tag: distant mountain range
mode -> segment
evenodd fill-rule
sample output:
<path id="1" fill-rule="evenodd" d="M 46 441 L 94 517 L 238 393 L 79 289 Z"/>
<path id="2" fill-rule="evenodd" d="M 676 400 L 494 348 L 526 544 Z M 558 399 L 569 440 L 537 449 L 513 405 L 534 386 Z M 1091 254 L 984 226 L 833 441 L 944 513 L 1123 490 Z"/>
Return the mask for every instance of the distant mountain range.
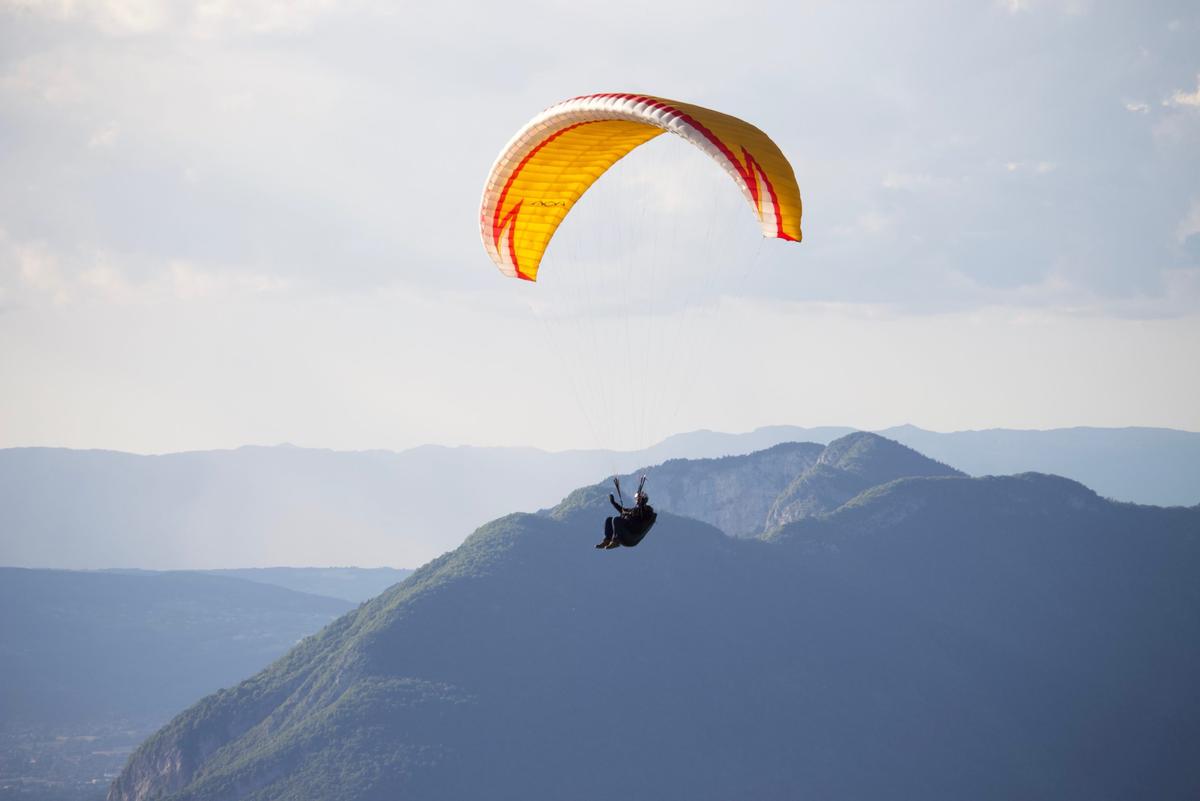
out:
<path id="1" fill-rule="evenodd" d="M 0 568 L 0 800 L 88 801 L 100 798 L 135 746 L 184 707 L 267 666 L 302 639 L 366 599 L 403 580 L 410 570 L 341 568 L 275 568 L 202 572 L 125 570 L 89 572 Z"/>
<path id="2" fill-rule="evenodd" d="M 677 458 L 695 459 L 742 455 L 787 442 L 824 444 L 851 431 L 845 428 L 809 429 L 781 426 L 738 435 L 700 431 L 678 436 L 639 452 L 572 451 L 559 453 L 517 448 L 449 448 L 426 446 L 403 452 L 338 452 L 286 446 L 148 456 L 103 451 L 27 448 L 0 450 L 0 564 L 35 567 L 102 568 L 126 565 L 147 568 L 220 568 L 235 565 L 417 565 L 461 543 L 464 532 L 513 509 L 533 510 L 553 504 L 573 489 L 610 475 Z M 1200 502 L 1200 434 L 1162 429 L 1078 429 L 936 433 L 905 426 L 883 432 L 889 437 L 969 475 L 1041 471 L 1069 476 L 1112 498 L 1143 503 L 1192 505 Z M 749 491 L 774 498 L 773 486 Z"/>
<path id="3" fill-rule="evenodd" d="M 184 572 L 134 575 L 115 573 L 0 568 L 0 728 L 120 721 L 162 721 L 188 703 L 263 668 L 302 639 L 354 607 L 352 602 L 307 594 L 243 579 Z"/>
<path id="4" fill-rule="evenodd" d="M 778 799 L 782 798 L 1061 799 L 1187 798 L 1200 797 L 1200 715 L 1200 507 L 1166 509 L 1109 501 L 1070 479 L 1036 473 L 974 479 L 875 435 L 857 434 L 820 449 L 786 445 L 738 458 L 658 467 L 651 501 L 663 500 L 658 524 L 639 548 L 597 552 L 598 522 L 608 511 L 606 484 L 585 487 L 543 512 L 500 517 L 387 592 L 330 625 L 253 678 L 202 700 L 141 745 L 111 789 L 110 801 L 464 799 Z M 722 520 L 740 539 L 683 514 Z M 745 489 L 716 497 L 730 483 Z"/>
<path id="5" fill-rule="evenodd" d="M 197 571 L 150 571 L 142 569 L 111 569 L 104 572 L 148 575 L 175 572 L 190 572 L 230 577 L 287 588 L 299 592 L 341 599 L 358 603 L 368 600 L 410 575 L 412 571 L 407 569 L 340 567 L 321 568 L 305 567 L 271 567 L 267 568 L 240 568 Z"/>

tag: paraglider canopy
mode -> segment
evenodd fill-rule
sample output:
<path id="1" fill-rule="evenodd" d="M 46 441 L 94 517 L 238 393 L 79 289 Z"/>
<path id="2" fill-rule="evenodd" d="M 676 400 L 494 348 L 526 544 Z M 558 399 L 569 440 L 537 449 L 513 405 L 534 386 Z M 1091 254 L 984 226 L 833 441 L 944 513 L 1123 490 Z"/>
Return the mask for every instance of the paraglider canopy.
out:
<path id="1" fill-rule="evenodd" d="M 793 169 L 778 147 L 759 129 L 741 119 L 695 105 L 639 94 L 608 93 L 578 97 L 553 105 L 527 123 L 506 146 L 494 164 L 485 185 L 480 212 L 481 237 L 488 253 L 504 275 L 535 281 L 542 257 L 559 225 L 579 198 L 609 167 L 638 146 L 666 132 L 674 133 L 707 153 L 731 175 L 761 223 L 763 236 L 792 241 L 801 240 L 801 199 Z"/>

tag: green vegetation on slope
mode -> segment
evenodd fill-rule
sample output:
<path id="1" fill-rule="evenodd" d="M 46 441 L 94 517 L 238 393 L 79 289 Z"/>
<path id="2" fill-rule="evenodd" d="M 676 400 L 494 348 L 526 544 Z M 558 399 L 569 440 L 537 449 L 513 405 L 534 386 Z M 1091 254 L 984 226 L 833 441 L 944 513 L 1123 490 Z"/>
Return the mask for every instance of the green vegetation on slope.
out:
<path id="1" fill-rule="evenodd" d="M 1200 770 L 1185 746 L 1200 736 L 1200 723 L 1186 711 L 1200 705 L 1200 644 L 1190 635 L 1199 619 L 1200 511 L 1113 505 L 1071 481 L 1033 475 L 1008 478 L 910 477 L 867 492 L 834 513 L 804 519 L 760 540 L 734 540 L 701 523 L 667 515 L 638 549 L 598 552 L 591 548 L 602 501 L 574 499 L 563 516 L 510 515 L 480 529 L 462 545 L 304 643 L 256 678 L 206 699 L 143 745 L 113 788 L 112 799 L 383 799 L 655 797 L 696 799 L 809 797 L 1058 798 L 1188 797 L 1200 789 Z"/>

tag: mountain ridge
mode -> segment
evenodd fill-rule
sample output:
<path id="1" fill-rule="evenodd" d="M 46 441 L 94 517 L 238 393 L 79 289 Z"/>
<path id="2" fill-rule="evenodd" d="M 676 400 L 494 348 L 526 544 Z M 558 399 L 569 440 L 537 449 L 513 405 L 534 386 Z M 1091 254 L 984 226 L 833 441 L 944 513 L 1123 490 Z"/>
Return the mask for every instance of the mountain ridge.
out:
<path id="1" fill-rule="evenodd" d="M 871 487 L 896 479 L 913 476 L 962 476 L 961 472 L 890 439 L 867 432 L 854 432 L 831 442 L 821 453 L 817 461 L 796 477 L 773 502 L 761 530 L 768 530 L 803 517 L 832 511 Z"/>
<path id="2" fill-rule="evenodd" d="M 626 454 L 582 451 L 550 454 L 528 449 L 429 448 L 418 452 L 346 452 L 253 446 L 242 450 L 144 456 L 116 452 L 33 449 L 0 450 L 0 564 L 78 569 L 131 565 L 153 569 L 225 567 L 221 554 L 237 549 L 242 565 L 420 564 L 460 543 L 463 533 L 514 509 L 541 509 L 600 477 L 681 456 L 713 457 L 774 444 L 772 440 L 802 438 L 806 431 L 825 445 L 839 431 L 777 427 L 745 435 L 725 435 L 675 440 L 664 450 Z M 910 428 L 895 434 L 895 440 L 973 475 L 1035 470 L 1072 476 L 1111 498 L 1190 506 L 1200 502 L 1200 434 L 1146 429 L 940 434 Z M 717 448 L 721 453 L 693 453 L 704 448 Z"/>
<path id="3" fill-rule="evenodd" d="M 1200 789 L 1200 769 L 1172 743 L 1200 734 L 1200 722 L 1177 715 L 1199 699 L 1200 644 L 1179 636 L 1200 614 L 1200 593 L 1192 578 L 1199 567 L 1200 510 L 1117 504 L 1066 478 L 1031 474 L 1007 477 L 926 476 L 897 479 L 869 489 L 833 510 L 792 522 L 759 538 L 731 538 L 713 526 L 666 512 L 639 548 L 600 552 L 591 547 L 606 499 L 601 485 L 583 488 L 541 514 L 511 513 L 477 529 L 462 545 L 310 638 L 259 675 L 184 712 L 136 752 L 110 792 L 111 801 L 312 798 L 372 800 L 398 797 L 608 798 L 615 794 L 688 799 L 870 796 L 1120 798 L 1136 787 L 1160 798 Z M 633 728 L 653 749 L 622 748 L 618 761 L 603 759 Z M 1077 729 L 1088 721 L 1093 735 L 1079 743 Z"/>

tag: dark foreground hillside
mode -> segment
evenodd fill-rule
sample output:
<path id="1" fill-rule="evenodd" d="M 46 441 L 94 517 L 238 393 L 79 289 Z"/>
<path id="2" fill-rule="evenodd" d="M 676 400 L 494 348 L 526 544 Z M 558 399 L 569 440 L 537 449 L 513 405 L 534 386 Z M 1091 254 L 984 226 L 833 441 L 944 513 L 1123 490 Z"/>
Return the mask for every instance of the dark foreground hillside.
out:
<path id="1" fill-rule="evenodd" d="M 935 477 L 904 479 L 869 490 L 832 514 L 801 519 L 760 540 L 733 539 L 702 523 L 667 515 L 637 550 L 594 551 L 602 507 L 574 502 L 551 514 L 510 516 L 483 527 L 460 547 L 304 642 L 266 671 L 191 708 L 139 748 L 111 790 L 111 799 L 512 799 L 1051 798 L 1056 799 L 1193 798 L 1200 795 L 1200 681 L 1200 510 L 1118 506 L 1063 478 L 1027 475 L 1008 478 Z"/>

